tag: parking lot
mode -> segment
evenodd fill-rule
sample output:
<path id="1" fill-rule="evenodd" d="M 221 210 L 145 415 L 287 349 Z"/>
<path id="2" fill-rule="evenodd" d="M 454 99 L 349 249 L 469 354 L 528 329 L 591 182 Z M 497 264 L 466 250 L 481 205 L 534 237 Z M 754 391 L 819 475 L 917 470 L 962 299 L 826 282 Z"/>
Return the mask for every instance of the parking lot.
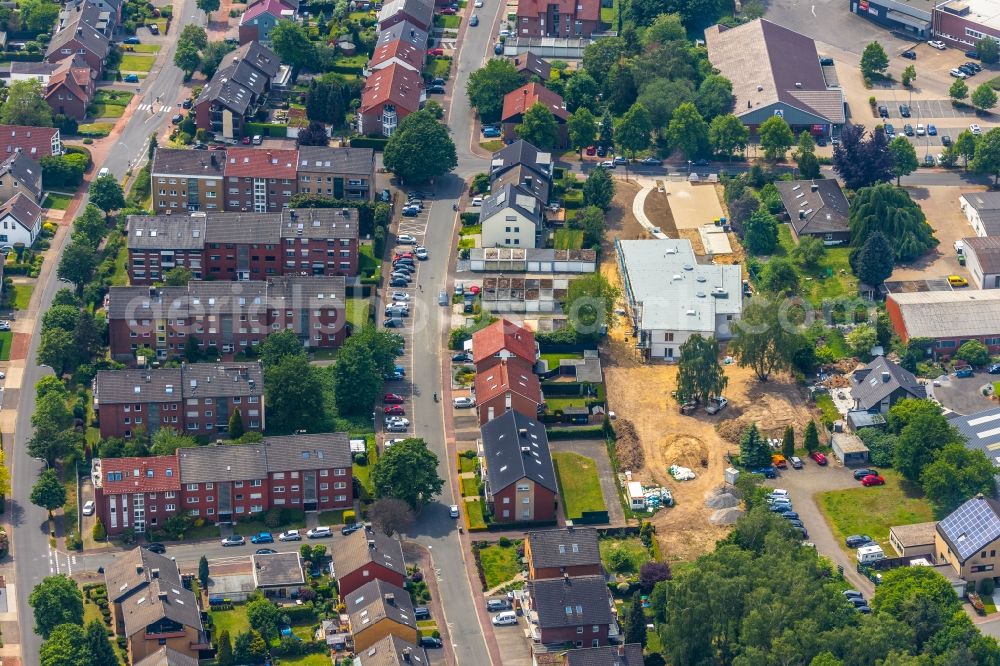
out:
<path id="1" fill-rule="evenodd" d="M 972 377 L 960 378 L 952 374 L 936 378 L 931 385 L 927 387 L 928 393 L 939 401 L 946 408 L 962 415 L 968 415 L 997 406 L 987 397 L 982 395 L 982 388 L 1000 377 L 979 370 Z"/>
<path id="2" fill-rule="evenodd" d="M 911 102 L 905 99 L 881 99 L 877 101 L 878 105 L 886 105 L 890 120 L 897 119 L 901 122 L 918 122 L 920 118 L 938 119 L 943 118 L 953 118 L 968 119 L 969 123 L 978 122 L 974 119 L 978 116 L 971 107 L 954 107 L 949 99 L 938 99 L 924 100 L 916 99 Z M 910 106 L 911 118 L 903 118 L 898 107 L 903 104 Z"/>

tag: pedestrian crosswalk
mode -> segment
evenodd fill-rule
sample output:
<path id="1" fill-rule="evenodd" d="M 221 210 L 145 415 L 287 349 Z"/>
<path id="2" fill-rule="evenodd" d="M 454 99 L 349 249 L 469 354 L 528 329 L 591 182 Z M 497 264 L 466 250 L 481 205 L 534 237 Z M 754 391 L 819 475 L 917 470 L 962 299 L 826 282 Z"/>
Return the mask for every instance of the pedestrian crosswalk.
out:
<path id="1" fill-rule="evenodd" d="M 139 111 L 161 112 L 168 112 L 173 109 L 173 105 L 161 105 L 146 103 L 141 104 L 137 107 Z"/>

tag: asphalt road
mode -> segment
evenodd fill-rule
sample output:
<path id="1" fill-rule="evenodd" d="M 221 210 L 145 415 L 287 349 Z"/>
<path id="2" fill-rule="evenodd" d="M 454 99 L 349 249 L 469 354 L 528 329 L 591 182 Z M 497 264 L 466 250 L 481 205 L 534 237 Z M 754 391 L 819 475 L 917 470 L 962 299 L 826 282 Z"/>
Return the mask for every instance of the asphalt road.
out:
<path id="1" fill-rule="evenodd" d="M 35 289 L 40 295 L 36 324 L 32 333 L 18 401 L 13 454 L 10 464 L 12 468 L 12 497 L 8 502 L 8 512 L 11 518 L 13 547 L 22 663 L 26 666 L 38 666 L 41 638 L 33 632 L 33 615 L 27 600 L 31 591 L 45 576 L 73 571 L 75 557 L 51 549 L 48 541 L 46 512 L 29 502 L 30 489 L 45 463 L 28 456 L 25 444 L 32 435 L 31 418 L 34 409 L 35 385 L 40 378 L 52 372 L 51 368 L 38 366 L 33 362 L 40 338 L 41 313 L 47 309 L 60 285 L 55 276 L 55 260 L 49 259 L 50 266 L 43 270 Z M 116 145 L 104 163 L 93 165 L 93 173 L 105 166 L 120 180 L 128 170 L 145 156 L 148 137 L 168 120 L 165 113 L 136 112 L 129 120 Z M 183 73 L 171 63 L 177 40 L 170 40 L 162 68 L 153 70 L 139 90 L 145 101 L 152 102 L 158 95 L 163 100 L 172 100 L 182 85 Z M 175 32 L 182 23 L 204 24 L 204 13 L 195 9 L 193 0 L 179 0 L 175 5 Z M 54 256 L 60 256 L 69 236 L 64 227 L 53 243 Z"/>

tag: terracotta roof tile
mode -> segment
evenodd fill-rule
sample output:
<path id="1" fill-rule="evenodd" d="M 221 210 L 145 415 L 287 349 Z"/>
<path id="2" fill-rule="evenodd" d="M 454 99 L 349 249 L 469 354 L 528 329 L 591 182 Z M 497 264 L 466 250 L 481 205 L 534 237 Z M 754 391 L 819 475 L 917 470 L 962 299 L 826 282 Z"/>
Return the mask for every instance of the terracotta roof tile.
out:
<path id="1" fill-rule="evenodd" d="M 483 360 L 496 355 L 504 349 L 508 352 L 532 365 L 536 360 L 536 345 L 533 332 L 529 329 L 521 327 L 505 319 L 501 319 L 475 333 L 472 338 L 474 363 L 478 364 Z"/>
<path id="2" fill-rule="evenodd" d="M 179 491 L 181 486 L 179 462 L 176 455 L 164 456 L 114 458 L 102 458 L 99 465 L 94 466 L 94 475 L 106 494 L 116 494 L 142 492 L 152 492 Z"/>
<path id="3" fill-rule="evenodd" d="M 542 402 L 540 383 L 537 376 L 532 372 L 532 366 L 518 358 L 514 357 L 502 361 L 497 365 L 477 373 L 475 381 L 475 391 L 477 403 L 481 404 L 509 391 L 523 396 L 538 404 Z"/>
<path id="4" fill-rule="evenodd" d="M 566 121 L 569 115 L 562 97 L 539 84 L 532 82 L 509 93 L 504 97 L 502 119 L 505 120 L 523 114 L 537 102 L 549 109 L 559 120 Z"/>
<path id="5" fill-rule="evenodd" d="M 409 112 L 419 110 L 421 93 L 423 89 L 423 83 L 420 74 L 397 64 L 393 64 L 375 72 L 368 78 L 363 92 L 359 111 L 363 113 L 381 105 L 385 103 L 391 103 Z"/>
<path id="6" fill-rule="evenodd" d="M 419 71 L 422 69 L 425 56 L 425 52 L 421 49 L 406 42 L 401 39 L 396 39 L 398 40 L 378 45 L 369 62 L 369 67 L 374 69 L 377 65 L 395 58 L 401 62 L 411 65 L 415 70 Z"/>
<path id="7" fill-rule="evenodd" d="M 243 148 L 229 148 L 227 152 L 225 171 L 226 176 L 279 178 L 293 180 L 297 178 L 296 166 L 298 157 L 297 150 L 286 150 Z"/>

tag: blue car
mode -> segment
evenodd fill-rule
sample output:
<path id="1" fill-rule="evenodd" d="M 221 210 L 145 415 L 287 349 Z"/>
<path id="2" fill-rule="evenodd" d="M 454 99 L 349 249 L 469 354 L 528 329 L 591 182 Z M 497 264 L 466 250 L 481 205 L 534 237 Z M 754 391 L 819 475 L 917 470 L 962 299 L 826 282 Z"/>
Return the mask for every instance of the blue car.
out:
<path id="1" fill-rule="evenodd" d="M 251 543 L 256 544 L 273 543 L 274 539 L 271 533 L 267 532 L 261 532 L 251 537 Z"/>
<path id="2" fill-rule="evenodd" d="M 955 376 L 959 378 L 965 378 L 973 376 L 974 373 L 972 367 L 966 366 L 959 369 L 955 372 Z"/>
<path id="3" fill-rule="evenodd" d="M 485 127 L 482 131 L 483 136 L 487 138 L 498 138 L 502 135 L 499 129 L 495 127 Z"/>
<path id="4" fill-rule="evenodd" d="M 127 37 L 124 41 L 124 44 L 133 45 L 135 45 L 140 44 L 140 40 L 138 37 L 134 36 L 129 36 L 131 37 Z"/>
<path id="5" fill-rule="evenodd" d="M 128 74 L 123 77 L 123 81 L 127 83 L 139 83 L 139 78 L 137 74 Z"/>
<path id="6" fill-rule="evenodd" d="M 936 136 L 938 132 L 936 126 L 933 124 L 928 124 L 927 129 L 927 135 L 932 136 Z"/>
<path id="7" fill-rule="evenodd" d="M 757 474 L 761 474 L 766 478 L 771 479 L 776 478 L 777 474 L 776 469 L 772 466 L 755 469 L 752 473 Z"/>

